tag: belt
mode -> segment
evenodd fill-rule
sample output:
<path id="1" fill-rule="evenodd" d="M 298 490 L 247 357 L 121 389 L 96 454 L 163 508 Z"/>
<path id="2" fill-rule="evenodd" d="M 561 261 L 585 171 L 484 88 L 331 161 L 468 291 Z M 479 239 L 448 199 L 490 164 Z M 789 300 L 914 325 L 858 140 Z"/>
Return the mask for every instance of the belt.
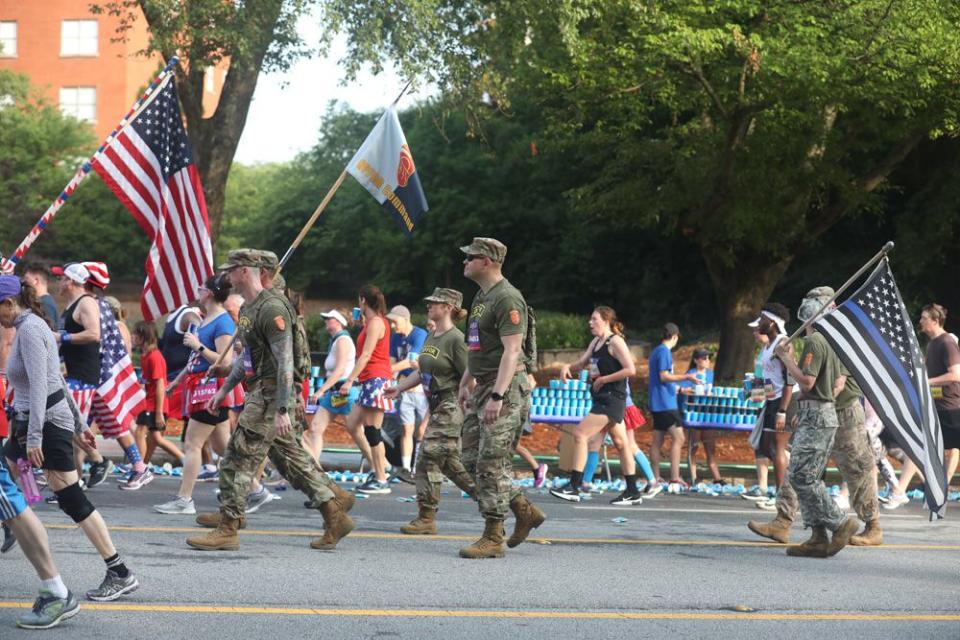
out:
<path id="1" fill-rule="evenodd" d="M 45 408 L 49 410 L 61 401 L 65 399 L 65 391 L 61 388 L 51 394 L 47 398 Z M 29 415 L 29 410 L 22 411 L 17 409 L 14 416 L 18 419 L 28 419 Z"/>
<path id="2" fill-rule="evenodd" d="M 799 406 L 804 406 L 806 405 L 813 406 L 834 405 L 834 401 L 830 401 L 810 399 L 802 399 L 797 401 Z"/>
<path id="3" fill-rule="evenodd" d="M 499 372 L 495 372 L 490 374 L 478 376 L 473 376 L 478 384 L 486 384 L 495 381 Z M 526 369 L 524 368 L 521 370 L 517 370 L 513 375 L 511 379 L 518 375 L 522 375 L 526 374 Z"/>

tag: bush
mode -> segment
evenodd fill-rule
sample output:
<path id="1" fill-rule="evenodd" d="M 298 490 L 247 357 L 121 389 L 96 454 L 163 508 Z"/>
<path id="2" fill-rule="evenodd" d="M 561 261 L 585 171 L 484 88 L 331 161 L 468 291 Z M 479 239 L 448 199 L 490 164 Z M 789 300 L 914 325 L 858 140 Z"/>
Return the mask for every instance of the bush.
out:
<path id="1" fill-rule="evenodd" d="M 550 349 L 573 348 L 583 349 L 587 346 L 591 338 L 586 316 L 560 313 L 535 309 L 538 350 Z"/>

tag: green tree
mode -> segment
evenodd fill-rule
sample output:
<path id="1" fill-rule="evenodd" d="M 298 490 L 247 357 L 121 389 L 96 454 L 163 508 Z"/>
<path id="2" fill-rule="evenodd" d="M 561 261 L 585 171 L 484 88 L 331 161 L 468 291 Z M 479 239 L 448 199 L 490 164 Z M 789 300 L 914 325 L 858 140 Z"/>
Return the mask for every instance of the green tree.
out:
<path id="1" fill-rule="evenodd" d="M 405 24 L 410 30 L 404 41 L 391 41 L 387 51 L 411 72 L 434 76 L 450 97 L 470 103 L 475 113 L 516 110 L 530 104 L 542 114 L 544 134 L 579 147 L 582 182 L 569 191 L 579 210 L 600 220 L 628 219 L 686 237 L 698 249 L 718 302 L 721 332 L 718 375 L 731 378 L 746 367 L 754 348 L 745 326 L 797 256 L 814 249 L 818 239 L 846 216 L 874 212 L 882 206 L 891 175 L 925 140 L 956 132 L 960 101 L 960 5 L 935 0 L 798 2 L 790 0 L 617 0 L 474 2 L 428 0 L 407 3 L 341 2 L 338 9 L 359 61 L 383 51 L 384 25 Z M 419 21 L 427 5 L 433 18 Z"/>

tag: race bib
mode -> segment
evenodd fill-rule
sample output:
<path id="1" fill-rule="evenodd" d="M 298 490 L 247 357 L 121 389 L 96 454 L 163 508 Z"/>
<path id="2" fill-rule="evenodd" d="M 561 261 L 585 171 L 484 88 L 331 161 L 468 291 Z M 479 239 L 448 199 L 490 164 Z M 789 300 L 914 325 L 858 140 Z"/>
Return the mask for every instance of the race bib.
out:
<path id="1" fill-rule="evenodd" d="M 479 333 L 479 320 L 472 320 L 468 327 L 467 341 L 468 351 L 480 351 L 481 349 Z"/>
<path id="2" fill-rule="evenodd" d="M 211 380 L 207 382 L 198 384 L 191 390 L 189 403 L 192 411 L 204 408 L 209 401 L 216 393 L 218 389 L 216 380 Z"/>
<path id="3" fill-rule="evenodd" d="M 432 378 L 432 374 L 423 372 L 421 371 L 420 375 L 421 379 L 421 383 L 423 386 L 424 390 L 428 395 L 430 392 L 430 386 Z"/>
<path id="4" fill-rule="evenodd" d="M 600 376 L 600 372 L 598 366 L 598 358 L 591 358 L 588 369 L 590 380 L 595 379 Z"/>
<path id="5" fill-rule="evenodd" d="M 243 361 L 245 372 L 246 377 L 251 377 L 254 375 L 254 371 L 252 363 L 252 356 L 249 347 L 245 347 L 243 351 Z"/>

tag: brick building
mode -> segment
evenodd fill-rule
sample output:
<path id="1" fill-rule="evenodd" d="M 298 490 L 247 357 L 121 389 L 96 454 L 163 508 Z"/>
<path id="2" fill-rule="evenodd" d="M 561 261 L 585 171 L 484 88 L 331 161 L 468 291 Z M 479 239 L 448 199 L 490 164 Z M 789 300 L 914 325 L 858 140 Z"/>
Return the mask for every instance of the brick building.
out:
<path id="1" fill-rule="evenodd" d="M 163 64 L 159 55 L 151 58 L 136 54 L 145 48 L 148 38 L 145 20 L 141 16 L 126 35 L 127 42 L 113 42 L 120 19 L 107 15 L 94 15 L 90 11 L 91 0 L 0 0 L 0 68 L 28 75 L 32 85 L 43 93 L 51 103 L 58 104 L 64 113 L 92 124 L 100 141 L 110 133 Z M 207 72 L 204 100 L 205 112 L 211 113 L 215 107 L 226 69 L 210 68 Z"/>

